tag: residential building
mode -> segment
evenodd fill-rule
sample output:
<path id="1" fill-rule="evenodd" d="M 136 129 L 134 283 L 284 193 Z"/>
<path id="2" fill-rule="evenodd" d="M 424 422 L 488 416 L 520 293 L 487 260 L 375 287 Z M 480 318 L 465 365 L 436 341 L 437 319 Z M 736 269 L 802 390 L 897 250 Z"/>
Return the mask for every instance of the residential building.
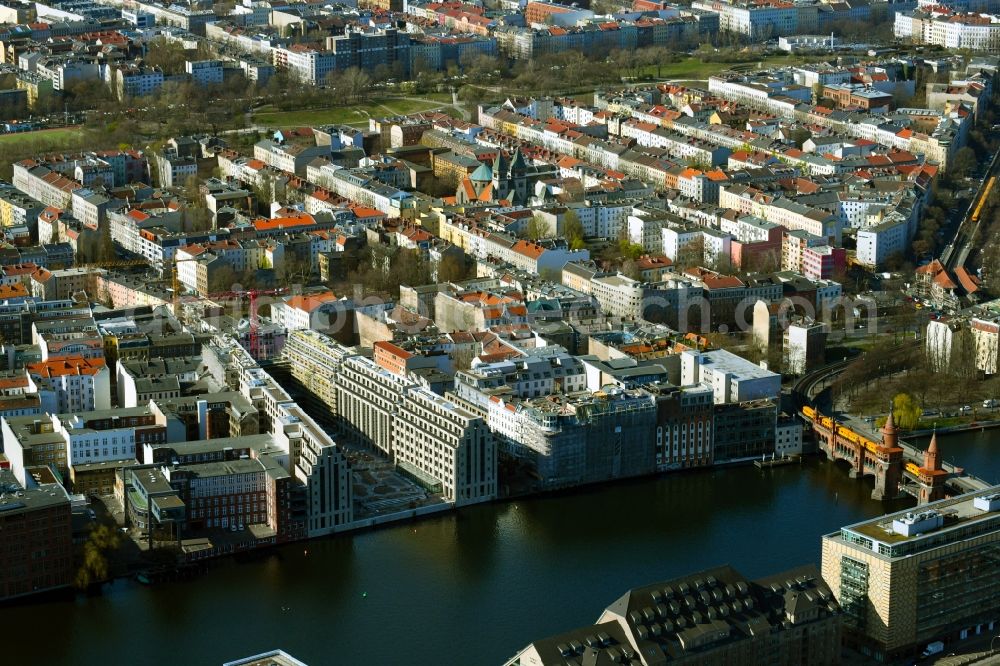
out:
<path id="1" fill-rule="evenodd" d="M 201 60 L 199 61 L 185 61 L 185 71 L 190 76 L 193 83 L 200 85 L 215 85 L 223 83 L 223 60 Z"/>
<path id="2" fill-rule="evenodd" d="M 352 356 L 342 362 L 337 380 L 337 412 L 344 435 L 352 440 L 367 445 L 393 460 L 395 453 L 394 422 L 405 399 L 406 391 L 416 386 L 413 382 L 381 367 L 372 360 L 359 356 Z"/>
<path id="3" fill-rule="evenodd" d="M 68 357 L 26 364 L 26 369 L 38 389 L 41 399 L 42 411 L 59 414 L 87 412 L 97 410 L 106 410 L 111 408 L 109 371 L 103 358 L 97 359 L 87 359 L 80 357 Z"/>
<path id="4" fill-rule="evenodd" d="M 355 354 L 331 338 L 319 332 L 305 329 L 290 331 L 282 352 L 291 367 L 292 375 L 308 393 L 321 402 L 335 419 L 340 413 L 337 400 L 338 389 L 337 383 L 343 361 Z"/>
<path id="5" fill-rule="evenodd" d="M 393 455 L 396 465 L 402 470 L 440 493 L 444 499 L 458 506 L 493 500 L 497 494 L 497 450 L 493 435 L 483 418 L 472 413 L 424 388 L 410 388 L 406 392 L 393 423 Z"/>
<path id="6" fill-rule="evenodd" d="M 783 348 L 784 372 L 793 375 L 803 375 L 824 363 L 825 359 L 826 338 L 828 334 L 828 328 L 826 324 L 812 320 L 798 320 L 790 323 L 785 329 L 783 335 Z"/>
<path id="7" fill-rule="evenodd" d="M 969 326 L 972 336 L 973 344 L 975 351 L 975 365 L 976 369 L 987 375 L 996 375 L 998 370 L 998 357 L 1000 350 L 1000 320 L 975 317 L 969 321 Z M 950 345 L 948 347 L 950 353 Z"/>

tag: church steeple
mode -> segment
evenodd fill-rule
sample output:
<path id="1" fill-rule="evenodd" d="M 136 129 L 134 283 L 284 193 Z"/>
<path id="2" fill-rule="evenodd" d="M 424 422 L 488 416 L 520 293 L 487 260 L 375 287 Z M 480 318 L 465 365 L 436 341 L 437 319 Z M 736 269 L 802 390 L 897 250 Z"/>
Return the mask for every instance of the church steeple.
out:
<path id="1" fill-rule="evenodd" d="M 507 160 L 504 155 L 503 150 L 498 148 L 497 155 L 492 166 L 492 172 L 494 180 L 498 178 L 506 178 L 508 174 L 508 169 Z"/>

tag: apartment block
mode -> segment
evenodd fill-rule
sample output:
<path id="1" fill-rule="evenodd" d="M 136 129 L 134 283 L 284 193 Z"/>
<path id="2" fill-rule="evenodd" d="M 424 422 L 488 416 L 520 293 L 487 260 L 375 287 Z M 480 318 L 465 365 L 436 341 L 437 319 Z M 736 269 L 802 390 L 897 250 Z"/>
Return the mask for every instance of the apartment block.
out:
<path id="1" fill-rule="evenodd" d="M 393 423 L 393 456 L 398 467 L 433 488 L 439 488 L 443 498 L 458 506 L 496 499 L 497 490 L 497 450 L 493 435 L 483 418 L 470 412 L 424 388 L 412 388 L 407 391 Z"/>
<path id="2" fill-rule="evenodd" d="M 343 361 L 337 380 L 337 410 L 344 436 L 377 450 L 392 460 L 395 455 L 394 422 L 405 399 L 406 392 L 417 386 L 410 380 L 393 373 L 366 357 L 354 356 Z"/>
<path id="3" fill-rule="evenodd" d="M 103 359 L 87 359 L 80 357 L 69 357 L 30 363 L 26 367 L 41 396 L 43 411 L 60 414 L 67 413 L 77 413 L 110 409 L 110 379 L 108 369 Z"/>

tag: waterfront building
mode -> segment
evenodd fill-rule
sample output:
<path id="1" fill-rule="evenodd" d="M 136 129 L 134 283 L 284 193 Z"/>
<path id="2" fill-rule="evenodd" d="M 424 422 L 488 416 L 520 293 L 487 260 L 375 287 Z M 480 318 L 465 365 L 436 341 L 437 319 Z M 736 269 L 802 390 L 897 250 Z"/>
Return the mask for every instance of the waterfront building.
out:
<path id="1" fill-rule="evenodd" d="M 222 666 L 306 666 L 305 663 L 295 658 L 286 652 L 279 649 L 228 662 Z"/>
<path id="2" fill-rule="evenodd" d="M 813 565 L 751 581 L 727 565 L 630 590 L 605 609 L 594 624 L 532 643 L 507 662 L 506 666 L 562 666 L 566 664 L 630 664 L 634 666 L 673 664 L 714 666 L 721 663 L 819 665 L 840 664 L 841 615 L 836 601 Z"/>
<path id="3" fill-rule="evenodd" d="M 472 413 L 424 388 L 412 388 L 407 390 L 397 416 L 393 420 L 394 458 L 398 467 L 428 486 L 437 486 L 443 498 L 458 505 L 494 500 L 497 493 L 497 453 L 494 438 L 484 419 Z"/>
<path id="4" fill-rule="evenodd" d="M 663 471 L 708 466 L 713 463 L 713 397 L 711 388 L 699 385 L 681 388 L 665 382 L 646 387 L 655 396 L 657 412 L 656 447 L 656 470 Z"/>
<path id="5" fill-rule="evenodd" d="M 928 643 L 940 640 L 949 643 L 984 634 L 994 635 L 1000 616 L 1000 485 L 986 489 L 847 526 L 822 538 L 822 574 L 844 611 L 845 644 L 879 661 L 910 659 L 919 654 Z M 937 447 L 925 457 L 924 467 L 937 465 Z"/>
<path id="6" fill-rule="evenodd" d="M 526 465 L 544 488 L 566 487 L 652 473 L 655 469 L 656 406 L 651 396 L 643 390 L 626 391 L 615 386 L 601 391 L 579 393 L 565 397 L 553 396 L 523 400 L 490 396 L 486 421 L 499 439 L 501 451 L 506 457 Z"/>
<path id="7" fill-rule="evenodd" d="M 714 461 L 719 462 L 756 459 L 774 453 L 777 442 L 777 404 L 771 400 L 754 400 L 749 402 L 718 404 L 713 409 L 712 441 Z"/>
<path id="8" fill-rule="evenodd" d="M 302 409 L 295 405 L 284 420 L 285 426 L 283 433 L 285 437 L 295 437 L 301 440 L 299 458 L 292 471 L 296 479 L 305 485 L 305 513 L 307 520 L 306 535 L 311 538 L 330 534 L 345 527 L 353 521 L 353 494 L 349 464 L 342 450 L 327 433 L 320 428 Z"/>
<path id="9" fill-rule="evenodd" d="M 337 405 L 342 433 L 351 440 L 364 444 L 380 452 L 391 459 L 394 455 L 393 446 L 393 422 L 405 398 L 406 391 L 416 386 L 413 382 L 381 367 L 371 359 L 359 356 L 354 356 L 343 361 L 337 381 Z"/>
<path id="10" fill-rule="evenodd" d="M 73 553 L 70 499 L 60 484 L 43 484 L 30 488 L 25 488 L 15 482 L 10 472 L 0 470 L 0 542 L 0 601 L 26 595 L 70 586 L 73 575 Z"/>

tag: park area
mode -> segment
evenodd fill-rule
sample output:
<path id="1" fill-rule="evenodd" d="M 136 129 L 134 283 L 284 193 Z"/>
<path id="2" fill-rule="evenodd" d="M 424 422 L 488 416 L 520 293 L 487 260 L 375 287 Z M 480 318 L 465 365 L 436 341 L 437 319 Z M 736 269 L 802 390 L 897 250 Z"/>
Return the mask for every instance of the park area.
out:
<path id="1" fill-rule="evenodd" d="M 271 127 L 316 126 L 335 124 L 344 124 L 358 126 L 367 126 L 369 118 L 403 115 L 415 113 L 435 111 L 455 116 L 460 115 L 455 107 L 443 100 L 419 97 L 385 97 L 356 105 L 314 109 L 280 110 L 268 105 L 255 109 L 252 116 L 255 125 Z"/>

